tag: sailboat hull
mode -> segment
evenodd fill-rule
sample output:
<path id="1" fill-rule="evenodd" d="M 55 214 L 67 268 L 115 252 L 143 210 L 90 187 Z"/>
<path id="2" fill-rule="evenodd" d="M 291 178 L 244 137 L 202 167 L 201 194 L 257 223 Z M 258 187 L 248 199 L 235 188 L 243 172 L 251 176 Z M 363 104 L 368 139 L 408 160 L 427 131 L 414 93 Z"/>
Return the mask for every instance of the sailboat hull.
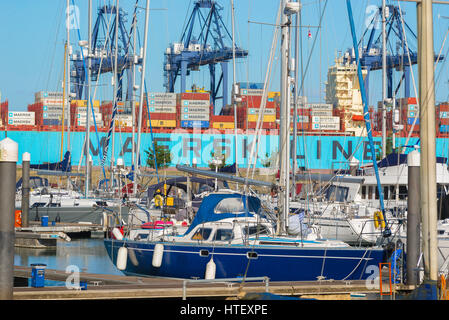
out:
<path id="1" fill-rule="evenodd" d="M 377 248 L 357 248 L 349 247 L 335 248 L 323 247 L 313 248 L 261 245 L 254 246 L 236 245 L 209 245 L 185 243 L 133 241 L 120 241 L 113 239 L 105 239 L 104 244 L 112 262 L 116 265 L 119 248 L 126 246 L 128 250 L 127 267 L 123 272 L 127 275 L 153 276 L 183 278 L 204 278 L 207 264 L 212 258 L 216 266 L 216 278 L 254 277 L 267 276 L 272 281 L 314 281 L 318 279 L 351 280 L 360 280 L 375 277 L 380 263 L 385 261 L 387 256 L 385 250 Z M 153 267 L 152 262 L 155 246 L 158 242 L 164 245 L 161 267 Z"/>

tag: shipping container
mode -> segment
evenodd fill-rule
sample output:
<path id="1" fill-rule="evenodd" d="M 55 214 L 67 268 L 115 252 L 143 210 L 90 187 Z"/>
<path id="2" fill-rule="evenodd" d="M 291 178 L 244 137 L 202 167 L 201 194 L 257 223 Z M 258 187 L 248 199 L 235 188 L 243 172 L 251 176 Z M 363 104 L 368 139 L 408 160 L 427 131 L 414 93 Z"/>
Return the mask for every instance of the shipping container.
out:
<path id="1" fill-rule="evenodd" d="M 185 113 L 180 116 L 180 120 L 196 120 L 205 121 L 209 121 L 209 113 L 202 114 L 194 113 Z"/>
<path id="2" fill-rule="evenodd" d="M 234 122 L 213 122 L 212 124 L 212 128 L 219 129 L 234 129 L 235 127 L 235 126 Z"/>
<path id="3" fill-rule="evenodd" d="M 149 119 L 147 113 L 145 118 L 143 119 L 145 120 L 177 120 L 177 114 L 173 113 L 150 113 Z M 137 121 L 137 116 L 136 119 Z"/>
<path id="4" fill-rule="evenodd" d="M 276 110 L 273 108 L 265 108 L 264 113 L 264 115 L 276 115 Z M 252 115 L 256 114 L 257 116 L 259 113 L 260 108 L 248 108 L 248 114 Z"/>
<path id="5" fill-rule="evenodd" d="M 412 125 L 414 123 L 415 119 L 415 118 L 407 118 L 407 123 L 408 125 Z M 416 120 L 415 125 L 418 124 L 419 126 L 420 121 L 419 117 L 418 119 L 417 117 Z"/>
<path id="6" fill-rule="evenodd" d="M 205 100 L 210 101 L 210 94 L 208 93 L 181 93 L 180 96 L 180 100 Z"/>
<path id="7" fill-rule="evenodd" d="M 35 125 L 35 121 L 34 117 L 32 118 L 12 118 L 8 119 L 8 124 L 11 125 Z"/>
<path id="8" fill-rule="evenodd" d="M 182 128 L 209 128 L 209 121 L 205 121 L 187 120 L 181 120 L 180 123 Z"/>
<path id="9" fill-rule="evenodd" d="M 176 93 L 157 92 L 151 92 L 149 93 L 148 94 L 148 99 L 151 100 L 159 100 L 172 101 L 172 100 L 176 101 L 177 97 Z"/>
<path id="10" fill-rule="evenodd" d="M 449 125 L 440 125 L 439 127 L 439 131 L 442 133 L 449 133 Z"/>
<path id="11" fill-rule="evenodd" d="M 53 125 L 51 126 L 57 125 L 61 125 L 62 123 L 62 121 L 58 119 L 43 119 L 42 124 L 45 126 Z"/>
<path id="12" fill-rule="evenodd" d="M 211 112 L 211 111 L 210 107 L 206 106 L 197 107 L 195 106 L 181 106 L 179 109 L 181 114 L 190 113 L 206 114 L 210 114 Z"/>
<path id="13" fill-rule="evenodd" d="M 276 120 L 276 116 L 274 115 L 264 115 L 263 118 L 263 122 L 275 122 Z M 258 115 L 248 115 L 248 121 L 252 121 L 257 122 L 258 120 Z"/>
<path id="14" fill-rule="evenodd" d="M 329 116 L 325 117 L 317 117 L 313 116 L 312 119 L 312 123 L 329 123 L 333 124 L 340 123 L 340 117 Z"/>
<path id="15" fill-rule="evenodd" d="M 210 107 L 210 103 L 209 100 L 181 100 L 181 107 L 204 107 L 208 108 Z"/>
<path id="16" fill-rule="evenodd" d="M 151 125 L 152 127 L 171 128 L 176 128 L 177 124 L 177 121 L 175 120 L 151 120 Z M 147 127 L 148 127 L 150 122 L 148 120 L 147 123 Z"/>
<path id="17" fill-rule="evenodd" d="M 150 111 L 150 113 L 175 113 L 177 112 L 176 105 L 175 103 L 175 106 L 158 106 L 160 105 L 154 106 L 150 105 L 149 109 Z"/>

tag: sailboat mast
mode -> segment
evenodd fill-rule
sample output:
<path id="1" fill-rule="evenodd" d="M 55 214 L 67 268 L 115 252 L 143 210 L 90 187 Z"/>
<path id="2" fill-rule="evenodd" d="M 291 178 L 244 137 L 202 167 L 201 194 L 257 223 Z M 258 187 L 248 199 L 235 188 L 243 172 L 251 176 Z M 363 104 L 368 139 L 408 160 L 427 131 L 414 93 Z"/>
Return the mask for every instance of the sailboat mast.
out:
<path id="1" fill-rule="evenodd" d="M 136 179 L 139 172 L 140 150 L 141 139 L 142 117 L 142 112 L 144 105 L 145 76 L 146 66 L 146 62 L 147 42 L 148 34 L 149 12 L 150 0 L 146 0 L 145 15 L 145 24 L 143 44 L 142 63 L 141 81 L 140 88 L 139 109 L 138 128 L 137 144 L 136 157 L 136 166 L 135 175 L 134 179 Z M 157 154 L 154 154 L 155 159 Z"/>
<path id="2" fill-rule="evenodd" d="M 116 1 L 115 14 L 116 14 L 115 19 L 115 28 L 114 32 L 115 40 L 114 39 L 115 44 L 114 71 L 113 78 L 114 90 L 114 94 L 113 98 L 115 108 L 117 108 L 118 100 L 117 92 L 118 90 L 118 39 L 119 25 L 118 27 L 119 21 L 119 0 Z M 115 119 L 113 119 L 112 132 L 111 158 L 111 162 L 110 164 L 111 168 L 110 173 L 111 171 L 111 185 L 115 188 L 114 170 L 115 162 Z"/>
<path id="3" fill-rule="evenodd" d="M 437 245 L 437 198 L 436 181 L 435 118 L 434 63 L 433 27 L 432 4 L 432 0 L 423 0 L 417 3 L 418 47 L 419 94 L 420 106 L 419 110 L 420 116 L 421 165 L 420 170 L 421 202 L 422 230 L 423 246 L 424 268 L 424 276 L 425 280 L 436 281 L 438 276 Z"/>
<path id="4" fill-rule="evenodd" d="M 232 32 L 232 43 L 233 65 L 233 75 L 232 96 L 232 100 L 234 112 L 234 146 L 235 160 L 236 176 L 238 176 L 238 155 L 237 132 L 237 113 L 236 100 L 235 102 L 236 96 L 236 73 L 235 50 L 235 25 L 234 6 L 234 2 L 235 1 L 231 0 L 231 10 Z"/>
<path id="5" fill-rule="evenodd" d="M 386 63 L 387 65 L 386 58 L 387 53 L 386 46 L 386 0 L 382 0 L 382 157 L 385 158 L 386 156 L 386 107 L 385 103 L 387 98 L 386 91 L 387 91 L 386 84 Z"/>
<path id="6" fill-rule="evenodd" d="M 66 31 L 67 51 L 67 55 L 66 60 L 67 58 L 66 64 L 67 62 L 66 86 L 67 112 L 67 150 L 70 151 L 71 149 L 71 141 L 70 137 L 71 127 L 71 117 L 70 106 L 71 84 L 70 60 L 70 58 L 72 49 L 70 43 L 70 29 L 69 16 L 70 0 L 66 0 L 67 12 L 67 20 Z M 71 157 L 71 152 L 69 156 Z"/>
<path id="7" fill-rule="evenodd" d="M 132 167 L 135 171 L 136 166 L 135 147 L 135 133 L 136 113 L 136 109 L 135 111 L 136 106 L 134 93 L 135 89 L 135 83 L 136 61 L 136 24 L 137 20 L 136 13 L 135 9 L 133 20 L 133 62 L 132 67 L 133 69 L 131 82 L 132 80 L 131 106 L 132 104 L 132 124 L 133 122 L 132 129 Z M 135 176 L 135 172 L 134 172 L 133 183 L 133 195 L 137 194 L 137 181 Z M 144 106 L 139 106 L 142 107 Z"/>
<path id="8" fill-rule="evenodd" d="M 90 117 L 91 95 L 91 58 L 92 36 L 91 32 L 92 22 L 92 0 L 88 0 L 88 37 L 87 60 L 88 64 L 87 73 L 87 97 L 86 120 L 86 128 L 85 151 L 85 158 L 86 156 L 85 165 L 85 197 L 87 197 L 89 192 L 89 182 L 90 168 L 89 164 L 90 146 Z"/>
<path id="9" fill-rule="evenodd" d="M 290 128 L 288 120 L 289 111 L 288 100 L 289 91 L 288 88 L 289 81 L 288 81 L 289 37 L 289 18 L 285 12 L 286 0 L 282 0 L 281 5 L 282 10 L 281 15 L 281 72 L 280 95 L 281 99 L 280 110 L 279 150 L 280 168 L 279 187 L 280 187 L 278 199 L 279 219 L 277 226 L 277 232 L 278 234 L 286 232 L 287 226 L 287 222 L 289 203 L 289 196 L 287 193 L 287 188 L 289 177 L 289 155 L 287 146 L 289 142 L 289 130 Z"/>

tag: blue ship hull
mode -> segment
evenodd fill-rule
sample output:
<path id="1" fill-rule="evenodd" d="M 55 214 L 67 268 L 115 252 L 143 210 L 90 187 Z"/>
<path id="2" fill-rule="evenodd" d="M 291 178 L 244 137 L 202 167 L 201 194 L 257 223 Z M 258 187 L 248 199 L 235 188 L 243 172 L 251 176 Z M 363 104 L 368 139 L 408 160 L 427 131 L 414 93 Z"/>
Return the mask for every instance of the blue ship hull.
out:
<path id="1" fill-rule="evenodd" d="M 216 278 L 254 277 L 267 276 L 273 281 L 315 281 L 320 277 L 337 280 L 359 280 L 369 278 L 378 269 L 379 263 L 387 261 L 386 253 L 383 249 L 361 248 L 307 248 L 283 246 L 278 248 L 272 246 L 216 245 L 191 244 L 187 243 L 162 243 L 164 247 L 162 265 L 158 268 L 152 266 L 153 251 L 157 242 L 129 241 L 104 239 L 105 247 L 112 262 L 116 265 L 119 248 L 125 245 L 128 249 L 127 267 L 123 272 L 127 275 L 153 276 L 183 278 L 197 277 L 201 279 L 205 276 L 206 266 L 212 256 L 216 266 Z M 253 252 L 257 253 L 257 258 L 248 258 L 247 252 Z M 205 255 L 207 249 L 208 255 Z"/>

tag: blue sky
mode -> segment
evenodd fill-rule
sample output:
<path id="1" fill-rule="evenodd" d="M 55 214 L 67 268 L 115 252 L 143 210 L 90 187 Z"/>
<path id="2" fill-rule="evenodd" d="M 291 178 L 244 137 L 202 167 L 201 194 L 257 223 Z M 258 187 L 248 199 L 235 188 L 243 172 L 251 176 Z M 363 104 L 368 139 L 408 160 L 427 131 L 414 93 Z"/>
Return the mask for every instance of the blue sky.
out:
<path id="1" fill-rule="evenodd" d="M 62 89 L 61 84 L 63 73 L 63 55 L 65 36 L 65 0 L 24 0 L 8 1 L 2 0 L 0 4 L 0 37 L 1 41 L 0 82 L 1 100 L 9 99 L 10 110 L 25 110 L 27 105 L 34 101 L 34 93 L 41 90 L 56 91 Z M 320 34 L 314 26 L 319 24 L 320 10 L 326 5 L 324 0 L 303 0 L 303 24 L 312 26 L 305 27 L 301 35 L 303 42 L 303 60 L 305 65 L 311 52 L 313 41 L 317 38 L 304 86 L 305 93 L 310 101 L 324 101 L 325 96 L 324 91 L 328 67 L 333 64 L 337 52 L 343 52 L 352 45 L 345 0 L 328 0 Z M 279 2 L 274 0 L 234 0 L 236 19 L 236 44 L 249 51 L 249 58 L 237 61 L 236 81 L 262 82 L 264 80 L 273 33 L 273 27 Z M 163 66 L 165 48 L 171 43 L 179 41 L 185 21 L 192 10 L 194 0 L 151 0 L 151 10 L 149 28 L 147 70 L 148 91 L 159 92 L 164 91 Z M 439 52 L 449 24 L 449 5 L 434 5 L 435 52 Z M 380 0 L 353 0 L 352 3 L 358 38 L 365 28 L 365 22 L 370 16 L 369 6 L 382 4 Z M 448 100 L 448 63 L 440 63 L 436 70 L 437 82 L 436 102 Z M 371 73 L 370 90 L 371 95 L 370 103 L 374 105 L 381 95 L 381 71 Z M 105 75 L 100 81 L 96 98 L 102 100 L 112 100 L 110 75 Z M 208 68 L 204 68 L 199 71 L 193 72 L 187 82 L 187 88 L 193 83 L 207 88 L 209 84 Z M 74 0 L 80 11 L 81 37 L 87 40 L 87 0 Z M 416 29 L 415 3 L 401 2 L 401 8 L 406 12 L 405 19 L 412 29 Z M 218 0 L 223 7 L 222 18 L 231 31 L 230 0 Z M 274 67 L 271 90 L 279 90 L 279 56 L 277 51 Z M 128 24 L 130 26 L 134 0 L 121 0 L 119 5 L 128 12 Z M 93 0 L 94 23 L 96 18 L 96 8 L 100 5 L 116 1 L 102 0 Z M 74 52 L 78 47 L 78 34 L 72 30 L 71 36 Z M 142 11 L 139 15 L 139 26 L 143 34 L 144 15 Z M 447 54 L 449 46 L 448 40 L 443 48 L 443 54 Z M 145 6 L 145 0 L 140 0 L 141 6 Z M 386 1 L 397 5 L 398 1 Z M 419 78 L 415 70 L 415 82 Z M 309 29 L 313 37 L 308 37 Z"/>

